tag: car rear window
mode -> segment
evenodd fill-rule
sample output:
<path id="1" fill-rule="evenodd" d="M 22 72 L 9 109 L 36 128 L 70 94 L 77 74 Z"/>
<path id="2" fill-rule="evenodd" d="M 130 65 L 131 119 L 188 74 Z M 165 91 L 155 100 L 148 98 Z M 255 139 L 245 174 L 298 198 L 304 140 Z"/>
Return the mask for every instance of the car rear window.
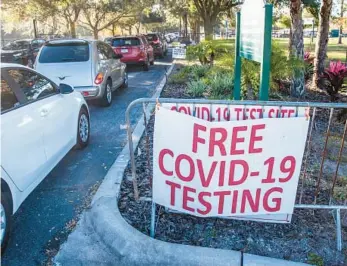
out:
<path id="1" fill-rule="evenodd" d="M 88 43 L 62 43 L 60 44 L 48 44 L 42 48 L 39 59 L 39 63 L 54 63 L 75 62 L 81 62 L 89 60 L 89 47 Z"/>
<path id="2" fill-rule="evenodd" d="M 152 41 L 157 41 L 158 40 L 158 36 L 155 34 L 147 34 L 146 36 L 147 40 L 151 42 Z"/>
<path id="3" fill-rule="evenodd" d="M 137 46 L 141 45 L 139 38 L 116 38 L 118 39 L 113 39 L 112 44 L 113 47 L 126 46 Z"/>

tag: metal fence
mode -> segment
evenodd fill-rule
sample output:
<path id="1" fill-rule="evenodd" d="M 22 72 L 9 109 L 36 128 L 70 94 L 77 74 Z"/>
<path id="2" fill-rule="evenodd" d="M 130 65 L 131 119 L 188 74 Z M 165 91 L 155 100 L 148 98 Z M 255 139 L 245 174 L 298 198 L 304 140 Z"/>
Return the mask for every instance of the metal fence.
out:
<path id="1" fill-rule="evenodd" d="M 192 115 L 196 117 L 196 105 L 204 104 L 208 105 L 212 108 L 214 105 L 241 106 L 261 106 L 263 111 L 266 105 L 277 108 L 279 118 L 283 107 L 295 108 L 295 113 L 298 117 L 298 108 L 303 107 L 309 107 L 309 114 L 311 118 L 309 128 L 299 181 L 295 206 L 296 209 L 326 210 L 330 210 L 335 220 L 336 228 L 337 250 L 342 251 L 342 239 L 341 210 L 345 211 L 347 216 L 347 174 L 339 172 L 343 164 L 344 171 L 347 171 L 347 152 L 344 152 L 344 146 L 347 141 L 347 103 L 291 102 L 263 101 L 241 101 L 219 100 L 185 99 L 172 99 L 160 98 L 160 103 L 168 103 L 176 105 L 176 110 L 179 110 L 180 105 L 188 104 L 192 105 Z M 141 98 L 130 103 L 126 111 L 126 118 L 129 147 L 131 159 L 132 180 L 133 182 L 135 199 L 139 200 L 139 194 L 137 186 L 136 165 L 132 136 L 132 129 L 130 121 L 130 113 L 134 106 L 142 104 L 145 126 L 150 118 L 146 116 L 146 105 L 156 104 L 158 100 L 149 98 Z M 152 210 L 150 231 L 150 235 L 154 238 L 155 232 L 156 204 L 152 201 Z M 149 133 L 145 130 L 147 153 L 149 152 Z M 148 154 L 148 166 L 150 168 L 150 158 Z"/>

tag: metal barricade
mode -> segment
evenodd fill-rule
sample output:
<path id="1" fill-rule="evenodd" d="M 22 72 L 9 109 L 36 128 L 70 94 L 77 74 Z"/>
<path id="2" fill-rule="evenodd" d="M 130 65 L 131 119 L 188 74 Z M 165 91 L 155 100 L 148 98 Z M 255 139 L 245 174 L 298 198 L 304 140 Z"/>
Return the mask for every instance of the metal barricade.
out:
<path id="1" fill-rule="evenodd" d="M 342 190 L 339 186 L 339 193 L 335 193 L 337 189 L 339 170 L 343 159 L 346 164 L 347 152 L 344 152 L 344 146 L 347 141 L 347 123 L 346 118 L 342 117 L 342 121 L 338 122 L 340 126 L 332 127 L 335 109 L 341 109 L 341 113 L 347 117 L 347 103 L 292 102 L 266 101 L 244 101 L 222 100 L 184 99 L 178 99 L 160 98 L 159 101 L 164 104 L 175 104 L 177 110 L 180 105 L 192 105 L 193 109 L 191 115 L 196 116 L 196 105 L 202 104 L 209 105 L 212 109 L 212 105 L 242 106 L 261 106 L 263 111 L 266 106 L 277 107 L 280 115 L 282 108 L 286 107 L 295 108 L 295 115 L 298 116 L 298 107 L 309 107 L 311 118 L 301 170 L 297 192 L 295 209 L 330 210 L 334 216 L 336 227 L 337 250 L 342 251 L 342 239 L 341 210 L 347 211 L 347 174 L 344 178 L 346 183 L 342 185 Z M 158 99 L 148 98 L 140 98 L 130 103 L 126 111 L 126 116 L 127 130 L 131 160 L 131 168 L 135 199 L 139 201 L 139 196 L 136 173 L 136 166 L 134 150 L 132 138 L 132 131 L 130 119 L 130 113 L 133 107 L 142 103 L 145 126 L 149 120 L 146 114 L 146 105 L 153 105 L 158 104 Z M 156 205 L 152 200 L 152 208 L 150 232 L 151 237 L 155 236 L 155 227 Z M 326 176 L 324 166 L 328 159 L 331 171 L 331 160 L 335 165 L 335 169 Z M 334 143 L 337 153 L 329 154 L 329 145 L 332 138 L 335 142 Z M 145 134 L 147 149 L 149 153 L 149 134 L 145 128 Z M 315 145 L 323 144 L 322 151 L 312 150 Z M 306 196 L 307 189 L 311 191 L 312 196 Z M 150 160 L 148 155 L 148 168 L 150 165 Z M 320 162 L 318 166 L 314 161 Z M 339 143 L 338 147 L 335 146 Z"/>

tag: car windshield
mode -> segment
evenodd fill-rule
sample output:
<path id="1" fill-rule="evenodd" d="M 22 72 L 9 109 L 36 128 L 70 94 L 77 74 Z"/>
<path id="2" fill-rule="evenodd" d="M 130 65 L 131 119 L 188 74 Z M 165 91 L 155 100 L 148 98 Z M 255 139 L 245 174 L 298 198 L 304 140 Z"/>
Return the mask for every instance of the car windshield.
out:
<path id="1" fill-rule="evenodd" d="M 61 43 L 59 44 L 50 44 L 43 46 L 42 50 L 40 54 L 39 61 L 41 63 L 53 63 L 76 62 L 81 62 L 89 60 L 89 47 L 88 43 Z"/>
<path id="2" fill-rule="evenodd" d="M 155 34 L 147 34 L 146 36 L 147 40 L 151 42 L 152 41 L 157 41 L 158 40 L 158 36 Z"/>
<path id="3" fill-rule="evenodd" d="M 12 42 L 11 42 L 5 45 L 2 49 L 5 50 L 21 50 L 28 49 L 30 44 L 29 41 L 14 41 Z"/>
<path id="4" fill-rule="evenodd" d="M 113 39 L 112 44 L 113 47 L 126 46 L 137 46 L 141 44 L 139 39 L 137 38 L 115 38 L 117 39 Z"/>

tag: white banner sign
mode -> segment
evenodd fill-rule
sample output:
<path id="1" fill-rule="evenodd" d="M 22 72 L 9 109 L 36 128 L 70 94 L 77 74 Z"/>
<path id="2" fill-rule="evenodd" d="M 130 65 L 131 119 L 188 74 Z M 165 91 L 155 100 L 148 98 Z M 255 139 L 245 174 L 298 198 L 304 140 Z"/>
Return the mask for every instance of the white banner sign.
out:
<path id="1" fill-rule="evenodd" d="M 185 59 L 186 57 L 186 48 L 176 47 L 172 49 L 172 58 L 175 59 Z"/>
<path id="2" fill-rule="evenodd" d="M 246 219 L 267 220 L 267 215 L 274 215 L 289 222 L 293 211 L 297 187 L 309 122 L 305 117 L 297 117 L 289 119 L 281 119 L 277 118 L 214 123 L 162 108 L 156 111 L 154 135 L 153 174 L 153 202 L 181 212 L 204 217 L 217 216 L 232 217 L 240 219 Z"/>
<path id="3" fill-rule="evenodd" d="M 292 118 L 297 116 L 300 117 L 308 116 L 309 112 L 309 107 L 298 107 L 298 109 L 295 107 L 284 107 L 280 108 L 277 106 L 255 106 L 229 105 L 219 105 L 197 104 L 183 104 L 167 103 L 163 103 L 162 106 L 168 109 L 176 111 L 193 116 L 205 120 L 214 122 L 225 121 L 234 121 L 265 118 Z"/>

